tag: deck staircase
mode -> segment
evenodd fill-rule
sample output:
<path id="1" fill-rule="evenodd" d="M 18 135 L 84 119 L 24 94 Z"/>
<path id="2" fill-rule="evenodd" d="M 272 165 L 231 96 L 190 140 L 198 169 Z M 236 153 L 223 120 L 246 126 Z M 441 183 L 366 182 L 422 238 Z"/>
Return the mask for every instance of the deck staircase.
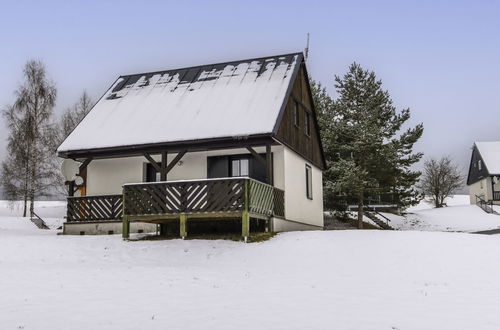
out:
<path id="1" fill-rule="evenodd" d="M 30 221 L 34 223 L 39 229 L 49 229 L 49 228 L 46 224 L 43 219 L 34 212 L 32 212 L 30 217 Z"/>
<path id="2" fill-rule="evenodd" d="M 493 207 L 493 202 L 484 200 L 481 196 L 477 196 L 476 194 L 476 205 L 480 207 L 481 209 L 487 213 L 491 214 L 500 215 Z"/>
<path id="3" fill-rule="evenodd" d="M 381 228 L 385 230 L 395 230 L 389 225 L 390 219 L 388 219 L 388 218 L 376 211 L 365 211 L 364 214 L 366 216 L 374 222 Z"/>

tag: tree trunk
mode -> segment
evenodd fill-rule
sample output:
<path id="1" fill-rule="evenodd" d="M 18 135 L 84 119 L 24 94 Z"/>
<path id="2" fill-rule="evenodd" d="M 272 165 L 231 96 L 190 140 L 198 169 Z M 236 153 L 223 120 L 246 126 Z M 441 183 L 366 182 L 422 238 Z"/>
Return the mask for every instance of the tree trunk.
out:
<path id="1" fill-rule="evenodd" d="M 27 193 L 24 193 L 24 204 L 23 213 L 23 217 L 26 217 L 27 207 Z"/>
<path id="2" fill-rule="evenodd" d="M 30 217 L 32 217 L 34 212 L 34 195 L 31 195 L 30 198 Z"/>
<path id="3" fill-rule="evenodd" d="M 363 229 L 363 214 L 364 210 L 363 199 L 363 194 L 361 193 L 358 197 L 358 229 Z"/>

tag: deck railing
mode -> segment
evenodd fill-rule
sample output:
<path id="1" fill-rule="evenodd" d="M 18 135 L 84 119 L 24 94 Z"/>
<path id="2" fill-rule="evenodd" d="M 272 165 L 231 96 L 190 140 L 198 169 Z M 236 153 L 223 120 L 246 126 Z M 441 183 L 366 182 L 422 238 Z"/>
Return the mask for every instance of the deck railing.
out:
<path id="1" fill-rule="evenodd" d="M 493 191 L 493 200 L 496 201 L 500 201 L 500 191 Z"/>
<path id="2" fill-rule="evenodd" d="M 104 195 L 102 196 L 68 197 L 67 204 L 67 221 L 70 222 L 113 220 L 121 220 L 122 216 L 122 195 Z"/>
<path id="3" fill-rule="evenodd" d="M 284 217 L 284 192 L 277 188 L 249 178 L 224 178 L 222 179 L 190 180 L 132 184 L 127 184 L 123 186 L 124 206 L 124 213 L 128 216 L 144 216 L 185 214 L 240 213 L 245 209 L 245 196 L 248 191 L 248 211 L 252 214 L 268 216 Z"/>
<path id="4" fill-rule="evenodd" d="M 486 212 L 489 213 L 493 213 L 494 211 L 493 205 L 492 201 L 488 201 L 484 200 L 481 196 L 476 195 L 476 205 L 477 205 Z"/>

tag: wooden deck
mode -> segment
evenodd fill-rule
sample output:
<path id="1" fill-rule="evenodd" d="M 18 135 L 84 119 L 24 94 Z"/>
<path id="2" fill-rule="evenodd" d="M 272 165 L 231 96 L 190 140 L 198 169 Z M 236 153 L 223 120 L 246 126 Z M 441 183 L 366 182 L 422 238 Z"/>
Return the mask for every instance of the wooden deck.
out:
<path id="1" fill-rule="evenodd" d="M 172 181 L 148 183 L 127 184 L 123 186 L 123 195 L 68 197 L 68 222 L 81 221 L 123 220 L 123 238 L 129 238 L 130 221 L 142 221 L 156 223 L 163 223 L 167 221 L 180 221 L 180 237 L 187 236 L 186 223 L 189 218 L 206 219 L 229 218 L 242 218 L 242 236 L 246 238 L 249 234 L 249 219 L 254 218 L 268 220 L 272 217 L 279 217 L 284 218 L 284 191 L 272 186 L 253 179 L 240 177 L 236 178 Z"/>

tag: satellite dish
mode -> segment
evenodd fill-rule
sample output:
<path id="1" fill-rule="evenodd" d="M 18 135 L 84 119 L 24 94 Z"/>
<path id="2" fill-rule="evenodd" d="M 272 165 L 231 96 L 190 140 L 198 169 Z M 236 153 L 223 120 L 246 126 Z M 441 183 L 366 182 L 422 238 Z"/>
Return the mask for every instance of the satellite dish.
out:
<path id="1" fill-rule="evenodd" d="M 64 159 L 61 166 L 61 171 L 65 180 L 70 181 L 74 181 L 79 173 L 79 169 L 80 163 L 75 161 L 71 159 Z"/>
<path id="2" fill-rule="evenodd" d="M 79 186 L 83 185 L 84 181 L 84 179 L 80 176 L 76 176 L 74 180 L 76 185 Z"/>
<path id="3" fill-rule="evenodd" d="M 499 177 L 498 176 L 494 176 L 493 179 L 493 183 L 496 184 L 498 183 L 499 179 Z"/>

